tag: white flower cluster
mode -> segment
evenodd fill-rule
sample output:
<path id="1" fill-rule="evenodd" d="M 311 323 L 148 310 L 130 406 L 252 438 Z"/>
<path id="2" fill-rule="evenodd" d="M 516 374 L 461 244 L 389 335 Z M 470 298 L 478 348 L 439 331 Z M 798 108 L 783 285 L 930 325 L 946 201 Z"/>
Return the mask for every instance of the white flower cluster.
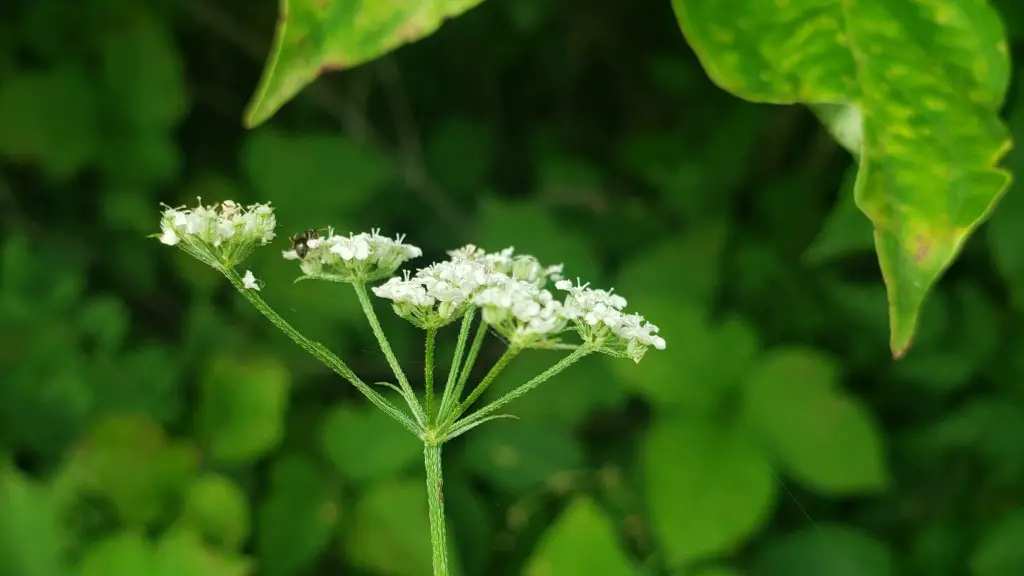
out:
<path id="1" fill-rule="evenodd" d="M 591 288 L 585 284 L 574 284 L 567 280 L 556 281 L 556 288 L 568 293 L 565 302 L 565 314 L 574 321 L 584 341 L 599 344 L 605 351 L 615 355 L 629 357 L 638 363 L 648 348 L 652 346 L 660 351 L 666 348 L 665 339 L 657 335 L 659 330 L 657 326 L 648 322 L 639 314 L 628 314 L 623 311 L 627 304 L 626 299 L 609 291 Z"/>
<path id="2" fill-rule="evenodd" d="M 418 247 L 403 243 L 403 237 L 399 236 L 393 239 L 379 234 L 379 230 L 347 236 L 338 235 L 330 228 L 324 237 L 302 237 L 303 253 L 294 249 L 282 253 L 286 259 L 300 260 L 300 267 L 305 277 L 343 282 L 371 282 L 391 275 L 408 260 L 421 256 L 422 252 Z"/>
<path id="3" fill-rule="evenodd" d="M 203 206 L 200 199 L 198 207 L 188 209 L 184 207 L 174 208 L 166 207 L 162 214 L 160 241 L 165 244 L 180 247 L 195 257 L 213 266 L 233 267 L 246 258 L 255 246 L 268 244 L 275 236 L 276 222 L 272 207 L 268 204 L 258 204 L 242 207 L 230 200 L 215 205 Z"/>
<path id="4" fill-rule="evenodd" d="M 459 318 L 473 305 L 481 308 L 484 320 L 514 347 L 546 347 L 557 343 L 560 335 L 573 325 L 585 343 L 613 355 L 630 357 L 638 362 L 649 346 L 664 350 L 666 341 L 657 335 L 657 327 L 644 321 L 643 316 L 625 313 L 626 300 L 620 296 L 561 279 L 561 266 L 542 267 L 532 256 L 514 255 L 512 247 L 496 253 L 488 253 L 471 245 L 449 252 L 451 259 L 421 269 L 415 273 L 393 278 L 373 289 L 377 296 L 392 300 L 395 313 L 422 328 L 439 328 Z M 564 301 L 557 300 L 544 286 L 550 280 L 554 280 L 556 288 L 568 292 Z"/>

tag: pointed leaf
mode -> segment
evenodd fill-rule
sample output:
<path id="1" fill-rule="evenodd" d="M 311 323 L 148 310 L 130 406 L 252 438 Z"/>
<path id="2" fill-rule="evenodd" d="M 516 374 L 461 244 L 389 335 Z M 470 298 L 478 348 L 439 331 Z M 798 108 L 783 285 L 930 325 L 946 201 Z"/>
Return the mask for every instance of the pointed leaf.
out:
<path id="1" fill-rule="evenodd" d="M 855 187 L 857 205 L 875 225 L 875 245 L 889 297 L 891 350 L 896 358 L 905 354 L 915 331 L 918 312 L 929 290 L 956 256 L 969 235 L 987 217 L 1009 183 L 1009 174 L 996 166 L 1010 147 L 1009 135 L 998 114 L 1008 86 L 1010 65 L 1005 33 L 995 10 L 984 0 L 922 4 L 905 0 L 791 0 L 775 2 L 716 0 L 672 0 L 679 23 L 713 82 L 747 100 L 772 103 L 843 104 L 857 106 L 863 119 L 860 169 Z"/>
<path id="2" fill-rule="evenodd" d="M 259 86 L 245 113 L 245 123 L 249 128 L 263 123 L 302 89 L 326 71 L 352 68 L 435 32 L 445 20 L 456 16 L 479 4 L 483 0 L 280 0 L 280 15 L 273 45 Z"/>
<path id="3" fill-rule="evenodd" d="M 544 534 L 527 563 L 524 573 L 528 576 L 553 576 L 567 574 L 600 574 L 604 576 L 629 576 L 637 573 L 620 543 L 613 524 L 604 512 L 588 497 L 577 497 Z"/>

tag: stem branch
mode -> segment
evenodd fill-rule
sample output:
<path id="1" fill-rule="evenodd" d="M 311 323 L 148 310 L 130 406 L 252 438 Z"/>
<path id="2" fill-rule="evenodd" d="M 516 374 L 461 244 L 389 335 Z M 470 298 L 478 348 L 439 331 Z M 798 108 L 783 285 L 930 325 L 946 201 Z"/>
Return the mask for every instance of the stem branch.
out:
<path id="1" fill-rule="evenodd" d="M 425 363 L 425 410 L 428 422 L 433 422 L 434 386 L 434 371 L 435 349 L 437 330 L 436 328 L 431 328 L 426 330 Z"/>

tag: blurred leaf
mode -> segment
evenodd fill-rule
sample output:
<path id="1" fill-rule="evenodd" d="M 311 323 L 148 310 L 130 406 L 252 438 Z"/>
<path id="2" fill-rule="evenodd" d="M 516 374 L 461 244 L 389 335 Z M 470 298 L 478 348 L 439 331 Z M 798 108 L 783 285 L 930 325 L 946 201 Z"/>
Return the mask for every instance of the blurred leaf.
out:
<path id="1" fill-rule="evenodd" d="M 66 544 L 65 535 L 61 526 L 62 512 L 58 507 L 58 502 L 49 487 L 34 482 L 6 463 L 0 461 L 0 539 L 0 573 L 13 576 L 64 576 L 70 573 L 62 560 Z"/>
<path id="2" fill-rule="evenodd" d="M 837 104 L 823 103 L 811 106 L 812 110 L 835 140 L 856 158 L 860 155 L 863 142 L 863 136 L 862 125 L 864 120 L 860 110 L 857 106 L 846 104 Z M 853 178 L 851 176 L 850 181 L 852 193 Z M 851 196 L 850 206 L 854 206 Z"/>
<path id="3" fill-rule="evenodd" d="M 1020 449 L 1019 439 L 1024 436 L 1024 409 L 999 396 L 991 395 L 975 397 L 943 415 L 942 419 L 920 431 L 920 438 L 927 445 L 936 447 L 940 450 L 958 450 L 977 453 L 985 460 L 993 480 L 1012 484 L 1024 477 L 1024 454 Z"/>
<path id="4" fill-rule="evenodd" d="M 777 483 L 763 457 L 752 442 L 737 432 L 702 419 L 687 416 L 678 420 L 656 422 L 640 448 L 646 488 L 647 506 L 654 535 L 668 564 L 674 565 L 714 556 L 735 550 L 767 521 L 776 499 Z"/>
<path id="5" fill-rule="evenodd" d="M 1024 257 L 1020 248 L 1024 243 L 1024 227 L 1019 226 L 1024 217 L 1024 188 L 1017 182 L 1008 192 L 999 203 L 999 207 L 994 213 L 986 231 L 992 260 L 996 270 L 1007 284 L 1016 308 L 1024 307 Z M 1019 76 L 1015 87 L 1017 94 L 1016 101 L 1010 106 L 1007 122 L 1014 140 L 1018 142 L 1024 140 L 1024 76 Z M 1014 175 L 1024 173 L 1024 151 L 1018 146 L 1008 152 L 1005 164 Z"/>
<path id="6" fill-rule="evenodd" d="M 815 525 L 799 532 L 771 540 L 759 555 L 753 575 L 758 576 L 821 576 L 825 574 L 839 576 L 890 576 L 895 574 L 892 553 L 886 545 L 852 528 L 841 526 Z"/>
<path id="7" fill-rule="evenodd" d="M 253 572 L 251 562 L 246 558 L 232 554 L 223 553 L 203 546 L 200 537 L 196 534 L 187 530 L 172 529 L 164 533 L 157 544 L 154 559 L 157 567 L 154 576 L 247 576 Z"/>
<path id="8" fill-rule="evenodd" d="M 181 520 L 185 526 L 204 536 L 212 544 L 231 550 L 236 550 L 242 547 L 248 539 L 250 531 L 250 512 L 247 496 L 237 485 L 228 478 L 214 473 L 208 473 L 193 481 L 188 491 Z"/>
<path id="9" fill-rule="evenodd" d="M 486 184 L 496 160 L 497 143 L 495 134 L 490 126 L 463 119 L 451 119 L 440 125 L 430 136 L 425 149 L 425 159 L 427 171 L 445 188 L 456 193 L 473 192 Z"/>
<path id="10" fill-rule="evenodd" d="M 265 356 L 247 359 L 220 357 L 211 364 L 201 381 L 200 416 L 200 428 L 209 457 L 218 462 L 229 465 L 247 464 L 261 457 L 278 446 L 283 436 L 284 421 L 287 414 L 290 377 L 286 367 L 273 356 Z"/>
<path id="11" fill-rule="evenodd" d="M 269 495 L 259 504 L 255 547 L 261 574 L 268 576 L 290 576 L 304 573 L 327 546 L 338 522 L 339 503 L 313 461 L 302 454 L 291 454 L 276 460 L 271 471 L 271 485 Z"/>
<path id="12" fill-rule="evenodd" d="M 329 71 L 347 69 L 379 57 L 399 47 L 435 32 L 446 19 L 454 17 L 479 4 L 483 0 L 421 0 L 414 2 L 390 0 L 375 4 L 320 3 L 309 0 L 282 0 L 280 18 L 274 42 L 259 86 L 245 113 L 245 126 L 252 127 L 261 124 L 317 77 Z"/>
<path id="13" fill-rule="evenodd" d="M 136 576 L 153 573 L 155 562 L 150 544 L 144 536 L 134 531 L 125 531 L 113 535 L 91 545 L 81 561 L 78 572 L 78 576 Z"/>
<path id="14" fill-rule="evenodd" d="M 942 4 L 927 13 L 905 3 L 889 8 L 876 3 L 818 6 L 812 10 L 803 2 L 780 7 L 769 3 L 745 6 L 739 13 L 720 1 L 672 0 L 680 25 L 714 83 L 750 101 L 777 103 L 846 104 L 858 106 L 864 119 L 864 142 L 855 194 L 858 204 L 876 227 L 876 246 L 890 298 L 891 351 L 901 357 L 910 344 L 924 297 L 958 253 L 972 230 L 987 217 L 1009 182 L 1009 174 L 995 167 L 1011 143 L 998 115 L 1009 81 L 1009 57 L 1004 33 L 995 10 L 982 1 L 954 7 Z M 912 94 L 915 106 L 895 94 Z"/>
<path id="15" fill-rule="evenodd" d="M 481 426 L 468 435 L 465 448 L 466 464 L 468 469 L 486 479 L 496 488 L 513 495 L 519 495 L 554 479 L 562 474 L 574 472 L 583 465 L 584 455 L 583 448 L 570 432 L 560 428 L 555 428 L 543 422 L 519 420 L 492 423 Z"/>
<path id="16" fill-rule="evenodd" d="M 95 353 L 105 356 L 110 355 L 119 350 L 122 345 L 129 326 L 130 319 L 129 312 L 123 302 L 119 299 L 107 296 L 101 296 L 87 301 L 80 312 L 78 319 L 78 328 L 81 336 L 89 341 L 90 347 Z"/>
<path id="17" fill-rule="evenodd" d="M 470 478 L 460 470 L 446 463 L 444 473 L 444 499 L 446 515 L 449 519 L 450 533 L 449 545 L 457 548 L 467 575 L 486 574 L 491 559 L 495 524 L 491 514 L 494 509 L 493 503 L 474 488 Z"/>
<path id="18" fill-rule="evenodd" d="M 159 518 L 192 478 L 197 464 L 197 455 L 191 445 L 184 443 L 170 443 L 160 426 L 147 417 L 138 415 L 112 415 L 99 422 L 73 455 L 71 466 L 80 472 L 85 481 L 85 490 L 106 496 L 115 506 L 122 520 L 130 526 L 140 528 Z"/>
<path id="19" fill-rule="evenodd" d="M 246 175 L 256 190 L 261 201 L 272 201 L 283 219 L 282 225 L 293 229 L 295 233 L 310 227 L 341 226 L 336 220 L 367 201 L 377 190 L 395 178 L 396 172 L 391 160 L 343 136 L 324 133 L 288 134 L 268 129 L 262 129 L 249 135 L 242 150 L 242 161 Z M 349 230 L 337 229 L 338 233 L 346 234 Z"/>
<path id="20" fill-rule="evenodd" d="M 719 407 L 757 353 L 758 345 L 756 334 L 740 319 L 732 318 L 717 326 L 710 325 L 703 310 L 685 300 L 660 298 L 630 297 L 630 310 L 636 310 L 661 328 L 659 334 L 668 341 L 669 350 L 664 353 L 652 353 L 647 355 L 639 365 L 614 359 L 612 367 L 628 385 L 648 399 L 660 410 L 682 409 L 688 411 L 709 412 Z"/>
<path id="21" fill-rule="evenodd" d="M 857 207 L 854 196 L 854 184 L 856 172 L 853 168 L 846 172 L 835 206 L 829 214 L 819 235 L 807 249 L 803 256 L 804 261 L 813 264 L 823 264 L 850 255 L 870 251 L 873 246 L 873 236 L 871 223 Z"/>
<path id="22" fill-rule="evenodd" d="M 511 412 L 525 422 L 538 422 L 546 425 L 570 428 L 581 424 L 583 420 L 597 410 L 610 410 L 618 408 L 626 399 L 621 379 L 607 369 L 607 364 L 603 358 L 588 358 L 572 365 L 553 379 L 520 398 L 512 405 Z M 531 350 L 520 355 L 502 372 L 484 395 L 484 401 L 494 400 L 541 373 L 567 354 L 561 351 L 541 350 Z"/>
<path id="23" fill-rule="evenodd" d="M 66 62 L 60 67 L 38 72 L 24 72 L 0 82 L 0 153 L 17 162 L 37 164 L 49 175 L 58 180 L 66 180 L 78 173 L 95 159 L 99 145 L 97 139 L 99 123 L 96 99 L 91 81 L 86 71 L 72 62 Z"/>
<path id="24" fill-rule="evenodd" d="M 368 482 L 391 477 L 422 460 L 423 446 L 419 439 L 409 433 L 381 411 L 373 407 L 354 408 L 346 406 L 340 406 L 329 413 L 323 425 L 320 440 L 322 448 L 328 459 L 343 476 L 355 482 Z M 368 442 L 372 443 L 372 449 L 368 449 Z"/>
<path id="25" fill-rule="evenodd" d="M 1024 548 L 1020 545 L 1024 540 L 1024 508 L 1017 508 L 1009 512 L 985 534 L 970 560 L 971 575 L 976 576 L 1010 576 L 1022 573 L 1024 569 Z"/>
<path id="26" fill-rule="evenodd" d="M 426 491 L 422 481 L 403 480 L 386 482 L 370 486 L 368 491 L 356 502 L 351 523 L 346 533 L 345 556 L 359 567 L 387 576 L 420 576 L 431 573 L 431 552 Z"/>
<path id="27" fill-rule="evenodd" d="M 620 269 L 614 288 L 628 300 L 635 295 L 683 299 L 705 309 L 710 306 L 719 286 L 721 260 L 727 239 L 728 227 L 725 222 L 708 223 L 689 233 L 644 250 Z"/>
<path id="28" fill-rule="evenodd" d="M 811 349 L 790 348 L 773 350 L 763 356 L 746 379 L 743 386 L 743 415 L 758 437 L 764 440 L 771 455 L 785 471 L 802 483 L 819 492 L 831 495 L 843 495 L 879 491 L 888 484 L 888 473 L 883 453 L 882 438 L 867 409 L 857 399 L 844 395 L 839 387 L 837 367 L 831 359 Z"/>
<path id="29" fill-rule="evenodd" d="M 600 266 L 588 239 L 583 235 L 572 230 L 556 220 L 551 211 L 536 203 L 522 202 L 510 203 L 489 196 L 481 199 L 481 213 L 476 227 L 478 239 L 474 242 L 488 251 L 497 251 L 512 245 L 518 254 L 530 254 L 538 258 L 543 265 L 564 264 L 565 277 L 574 279 L 578 277 L 586 281 L 598 282 L 600 275 Z"/>
<path id="30" fill-rule="evenodd" d="M 575 498 L 547 530 L 528 560 L 524 573 L 528 576 L 550 576 L 572 574 L 592 574 L 633 576 L 635 569 L 619 542 L 614 525 L 604 512 L 589 497 L 581 496 Z"/>

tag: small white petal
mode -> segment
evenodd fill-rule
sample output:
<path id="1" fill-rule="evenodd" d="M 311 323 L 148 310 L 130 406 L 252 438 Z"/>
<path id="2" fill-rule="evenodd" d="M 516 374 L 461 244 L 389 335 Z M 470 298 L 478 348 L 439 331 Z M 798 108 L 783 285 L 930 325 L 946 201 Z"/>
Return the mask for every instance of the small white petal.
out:
<path id="1" fill-rule="evenodd" d="M 258 283 L 251 270 L 247 270 L 245 274 L 242 279 L 244 287 L 251 290 L 259 291 L 260 287 Z"/>
<path id="2" fill-rule="evenodd" d="M 179 243 L 180 239 L 175 233 L 172 229 L 168 228 L 163 231 L 163 233 L 158 240 L 167 245 L 173 246 Z"/>

